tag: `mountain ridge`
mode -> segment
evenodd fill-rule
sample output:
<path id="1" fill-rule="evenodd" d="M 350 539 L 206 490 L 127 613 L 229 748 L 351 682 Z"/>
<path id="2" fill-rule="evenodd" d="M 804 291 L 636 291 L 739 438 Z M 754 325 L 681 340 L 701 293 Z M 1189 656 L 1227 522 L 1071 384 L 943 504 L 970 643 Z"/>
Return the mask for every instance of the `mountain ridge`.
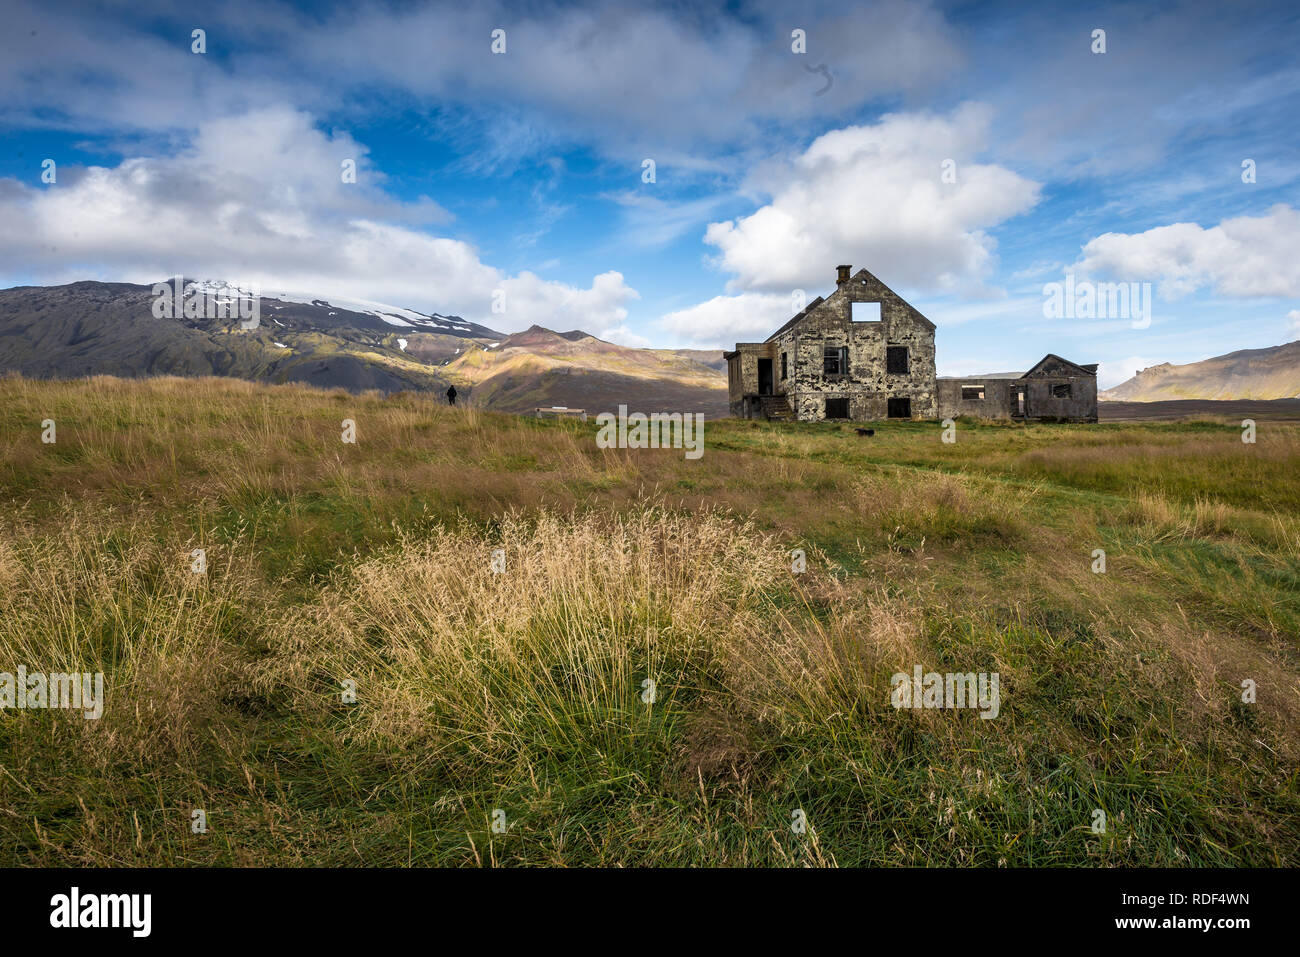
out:
<path id="1" fill-rule="evenodd" d="M 197 376 L 214 375 L 269 382 L 300 382 L 320 387 L 395 392 L 409 390 L 443 392 L 453 383 L 466 401 L 503 411 L 526 412 L 543 404 L 604 409 L 623 404 L 646 411 L 701 411 L 712 417 L 726 415 L 726 383 L 720 351 L 639 349 L 608 342 L 576 328 L 562 334 L 539 325 L 508 335 L 456 316 L 423 313 L 367 300 L 278 291 L 260 293 L 257 324 L 242 323 L 237 314 L 206 315 L 203 309 L 159 308 L 155 285 L 82 280 L 57 286 L 19 286 L 0 290 L 0 369 L 42 379 L 63 379 L 103 374 L 129 378 L 164 375 Z M 227 286 L 213 280 L 166 280 L 173 291 L 192 288 L 223 304 L 233 302 Z"/>
<path id="2" fill-rule="evenodd" d="M 1206 400 L 1262 400 L 1300 397 L 1300 339 L 1277 346 L 1239 350 L 1187 364 L 1161 363 L 1142 369 L 1128 380 L 1099 394 L 1102 401 L 1158 401 L 1191 399 Z"/>

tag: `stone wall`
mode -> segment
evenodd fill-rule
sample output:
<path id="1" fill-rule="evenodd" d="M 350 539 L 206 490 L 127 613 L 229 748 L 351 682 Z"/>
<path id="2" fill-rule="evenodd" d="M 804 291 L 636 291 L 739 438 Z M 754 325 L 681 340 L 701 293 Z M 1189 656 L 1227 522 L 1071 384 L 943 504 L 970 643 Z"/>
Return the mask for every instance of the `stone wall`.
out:
<path id="1" fill-rule="evenodd" d="M 826 300 L 810 308 L 801 320 L 774 338 L 775 393 L 786 394 L 797 419 L 809 421 L 824 420 L 826 398 L 848 398 L 850 418 L 862 420 L 886 418 L 889 398 L 909 398 L 913 417 L 935 418 L 938 411 L 936 388 L 934 328 L 926 318 L 864 270 L 841 284 Z M 824 373 L 823 349 L 848 346 L 848 374 L 830 377 Z M 908 348 L 908 372 L 887 373 L 886 350 L 889 345 Z M 853 302 L 880 302 L 880 320 L 867 322 L 852 320 Z M 787 354 L 789 376 L 784 381 L 781 377 L 781 353 Z"/>
<path id="2" fill-rule="evenodd" d="M 1049 357 L 1027 375 L 1019 378 L 947 378 L 938 380 L 939 414 L 941 418 L 956 417 L 962 415 L 991 418 L 1022 417 L 1016 395 L 1019 390 L 1024 390 L 1023 418 L 1028 420 L 1097 422 L 1097 385 L 1095 375 L 1080 372 L 1079 367 Z M 962 400 L 962 386 L 982 385 L 986 392 L 983 400 Z M 1061 386 L 1069 387 L 1069 396 L 1059 396 L 1053 393 Z"/>
<path id="3" fill-rule="evenodd" d="M 728 355 L 729 414 L 734 417 L 748 417 L 748 410 L 745 405 L 744 396 L 758 394 L 758 358 L 772 358 L 773 345 L 768 343 L 738 343 L 735 351 Z M 774 387 L 780 370 L 774 365 Z"/>
<path id="4" fill-rule="evenodd" d="M 730 414 L 740 417 L 764 414 L 758 396 L 758 359 L 771 358 L 773 371 L 772 395 L 785 397 L 796 419 L 814 422 L 825 418 L 827 400 L 846 399 L 849 419 L 868 420 L 888 418 L 890 399 L 909 400 L 911 417 L 933 419 L 964 415 L 992 418 L 1020 416 L 1019 391 L 1024 390 L 1024 418 L 1097 422 L 1096 366 L 1079 366 L 1051 354 L 1021 378 L 936 379 L 934 326 L 927 318 L 864 269 L 849 277 L 850 267 L 839 267 L 836 290 L 824 300 L 818 299 L 763 343 L 740 343 L 727 355 Z M 826 348 L 848 348 L 848 369 L 836 375 L 825 372 L 824 357 Z M 907 372 L 888 372 L 887 349 L 892 346 L 907 348 Z M 879 320 L 853 320 L 853 303 L 880 303 Z M 962 400 L 961 386 L 978 384 L 984 388 L 984 400 Z M 775 415 L 772 400 L 767 400 L 768 414 Z M 1056 394 L 1059 387 L 1067 387 L 1069 395 Z M 782 375 L 783 355 L 787 374 Z"/>
<path id="5" fill-rule="evenodd" d="M 1009 418 L 1019 409 L 1014 393 L 1023 380 L 1002 378 L 985 379 L 974 377 L 958 379 L 939 379 L 937 383 L 939 412 L 940 418 L 955 418 L 962 415 L 987 418 Z M 984 400 L 962 400 L 962 386 L 979 386 L 984 388 Z"/>
<path id="6" fill-rule="evenodd" d="M 1024 379 L 1026 391 L 1025 407 L 1027 418 L 1043 420 L 1062 420 L 1096 422 L 1098 417 L 1097 378 L 1091 375 L 1054 375 Z M 1052 390 L 1056 385 L 1070 385 L 1071 396 L 1067 397 L 1055 397 Z"/>

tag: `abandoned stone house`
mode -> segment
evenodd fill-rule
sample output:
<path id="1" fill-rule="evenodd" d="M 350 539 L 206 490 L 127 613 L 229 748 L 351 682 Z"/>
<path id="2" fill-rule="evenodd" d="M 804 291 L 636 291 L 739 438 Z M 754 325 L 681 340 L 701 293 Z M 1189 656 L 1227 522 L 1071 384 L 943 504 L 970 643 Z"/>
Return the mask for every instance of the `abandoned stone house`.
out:
<path id="1" fill-rule="evenodd" d="M 939 405 L 942 417 L 971 416 L 1046 421 L 1098 422 L 1097 364 L 1079 365 L 1054 354 L 1049 354 L 1024 374 L 1010 373 L 971 377 L 943 377 L 938 380 Z"/>
<path id="2" fill-rule="evenodd" d="M 863 268 L 851 275 L 851 266 L 837 266 L 837 288 L 826 298 L 819 297 L 761 343 L 738 343 L 734 351 L 724 353 L 728 368 L 729 403 L 731 416 L 782 421 L 816 421 L 825 419 L 936 418 L 964 415 L 1032 420 L 1097 421 L 1096 365 L 1081 366 L 1050 354 L 1026 373 L 958 378 L 935 376 L 935 324 Z"/>

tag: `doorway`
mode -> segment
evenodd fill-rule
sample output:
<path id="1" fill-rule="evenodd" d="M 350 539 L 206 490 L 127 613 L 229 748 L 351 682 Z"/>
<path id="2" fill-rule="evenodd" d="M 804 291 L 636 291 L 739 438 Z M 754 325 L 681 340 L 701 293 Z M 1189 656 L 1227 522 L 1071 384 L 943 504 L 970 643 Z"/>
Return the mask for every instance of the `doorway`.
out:
<path id="1" fill-rule="evenodd" d="M 758 390 L 760 395 L 773 395 L 773 360 L 770 358 L 758 358 Z"/>

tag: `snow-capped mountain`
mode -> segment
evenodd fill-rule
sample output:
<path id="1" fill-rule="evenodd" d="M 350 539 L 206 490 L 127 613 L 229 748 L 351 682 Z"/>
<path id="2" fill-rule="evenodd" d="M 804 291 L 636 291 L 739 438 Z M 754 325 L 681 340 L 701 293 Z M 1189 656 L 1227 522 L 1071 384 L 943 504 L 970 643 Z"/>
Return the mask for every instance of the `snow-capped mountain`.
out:
<path id="1" fill-rule="evenodd" d="M 461 318 L 438 313 L 424 314 L 406 308 L 368 300 L 332 296 L 325 298 L 306 292 L 273 288 L 256 288 L 251 285 L 217 279 L 172 279 L 166 283 L 173 291 L 180 290 L 182 295 L 202 295 L 219 304 L 232 304 L 242 299 L 259 298 L 264 316 L 267 312 L 274 319 L 289 306 L 308 306 L 325 311 L 324 319 L 339 318 L 339 323 L 368 327 L 373 324 L 365 320 L 358 322 L 356 317 L 369 317 L 393 327 L 468 338 L 501 339 L 505 336 L 486 327 Z M 290 314 L 301 314 L 301 310 L 291 309 Z"/>
<path id="2" fill-rule="evenodd" d="M 370 300 L 319 296 L 281 289 L 251 289 L 216 280 L 174 281 L 150 285 L 86 281 L 52 287 L 17 287 L 0 291 L 0 374 L 11 370 L 33 378 L 67 378 L 103 374 L 123 377 L 220 375 L 274 383 L 300 382 L 328 388 L 438 391 L 454 384 L 464 400 L 504 411 L 527 412 L 536 407 L 556 405 L 609 411 L 621 403 L 642 411 L 702 411 L 711 417 L 726 414 L 726 380 L 720 351 L 634 349 L 607 342 L 579 330 L 559 334 L 539 326 L 508 336 L 453 315 L 427 314 Z"/>
<path id="3" fill-rule="evenodd" d="M 390 391 L 447 388 L 438 368 L 469 344 L 485 345 L 503 340 L 502 334 L 456 316 L 430 315 L 373 301 L 318 297 L 289 290 L 255 290 L 213 279 L 192 281 L 172 279 L 149 285 L 87 281 L 52 287 L 17 287 L 0 291 L 0 371 L 16 371 L 35 378 L 63 378 L 99 374 L 133 377 L 156 375 L 219 375 L 274 382 L 305 382 L 319 386 Z"/>
<path id="4" fill-rule="evenodd" d="M 367 300 L 333 297 L 322 299 L 303 293 L 277 290 L 262 293 L 262 299 L 271 300 L 271 308 L 275 309 L 277 304 L 292 303 L 310 305 L 331 310 L 330 315 L 341 312 L 353 315 L 367 315 L 378 319 L 390 326 L 460 337 L 497 339 L 504 338 L 500 333 L 457 316 L 448 316 L 437 313 L 423 314 L 404 308 Z"/>

